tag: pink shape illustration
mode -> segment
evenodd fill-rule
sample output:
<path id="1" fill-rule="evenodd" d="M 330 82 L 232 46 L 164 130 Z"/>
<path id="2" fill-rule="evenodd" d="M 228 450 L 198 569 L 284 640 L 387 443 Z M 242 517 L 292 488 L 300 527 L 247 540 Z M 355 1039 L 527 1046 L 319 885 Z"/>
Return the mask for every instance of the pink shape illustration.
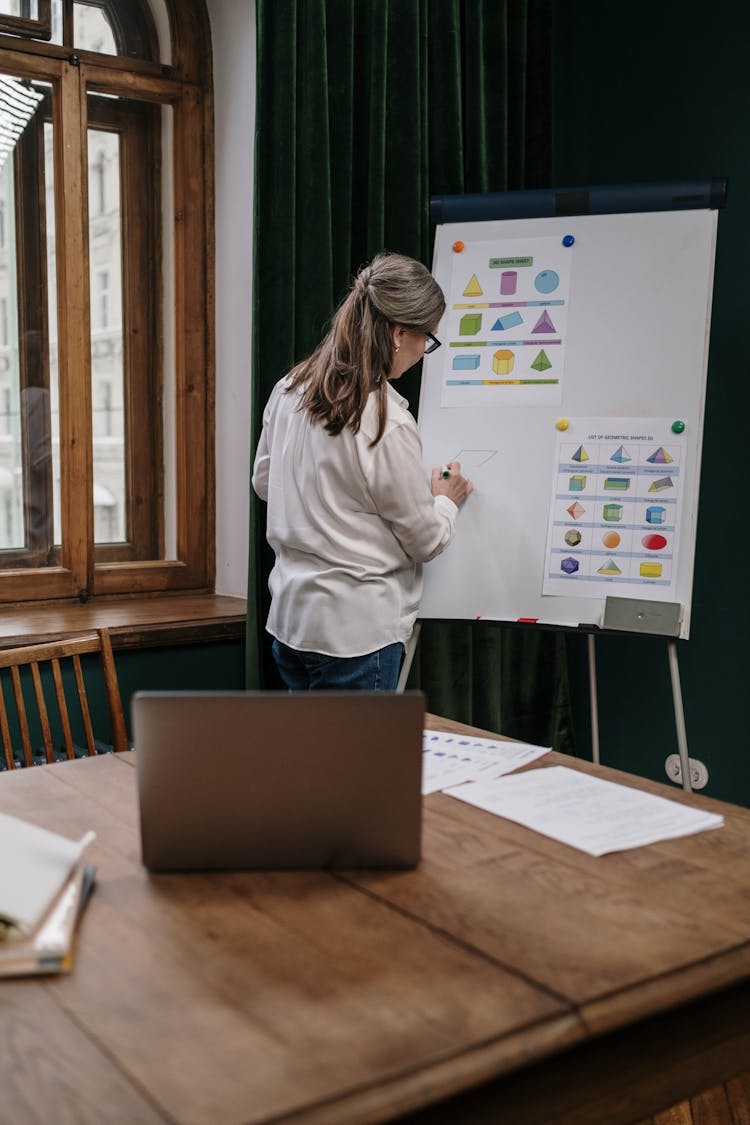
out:
<path id="1" fill-rule="evenodd" d="M 546 310 L 544 310 L 532 330 L 532 333 L 554 333 L 557 331 Z"/>
<path id="2" fill-rule="evenodd" d="M 544 309 L 544 311 L 532 329 L 531 332 L 556 332 L 558 331 L 552 323 L 549 312 Z"/>

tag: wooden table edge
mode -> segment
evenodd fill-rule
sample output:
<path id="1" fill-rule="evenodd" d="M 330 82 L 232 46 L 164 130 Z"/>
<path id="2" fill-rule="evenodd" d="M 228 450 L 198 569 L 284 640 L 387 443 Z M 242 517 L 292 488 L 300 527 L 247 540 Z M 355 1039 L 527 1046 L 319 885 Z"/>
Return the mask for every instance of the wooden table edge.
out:
<path id="1" fill-rule="evenodd" d="M 263 1125 L 358 1125 L 371 1125 L 397 1119 L 404 1114 L 430 1108 L 446 1099 L 514 1073 L 530 1064 L 585 1041 L 586 1032 L 575 1013 L 570 1012 L 542 1020 L 520 1030 L 465 1049 L 433 1064 L 352 1091 L 294 1112 L 266 1120 Z"/>

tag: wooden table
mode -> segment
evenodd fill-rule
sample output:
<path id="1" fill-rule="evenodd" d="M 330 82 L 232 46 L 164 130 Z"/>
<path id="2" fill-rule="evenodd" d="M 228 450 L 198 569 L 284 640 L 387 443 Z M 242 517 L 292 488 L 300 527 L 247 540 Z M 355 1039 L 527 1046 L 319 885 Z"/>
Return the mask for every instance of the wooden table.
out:
<path id="1" fill-rule="evenodd" d="M 724 829 L 595 859 L 438 793 L 425 799 L 424 860 L 416 871 L 384 873 L 235 873 L 148 876 L 140 865 L 133 756 L 121 754 L 1 775 L 0 808 L 72 836 L 93 827 L 98 884 L 81 925 L 75 966 L 70 976 L 0 982 L 0 1120 L 9 1122 L 174 1123 L 181 1125 L 378 1122 L 409 1114 L 411 1122 L 607 1125 L 634 1121 L 746 1069 L 750 1055 L 750 812 L 552 754 L 530 769 L 562 763 L 724 813 Z M 468 730 L 443 720 L 430 719 L 434 728 Z"/>

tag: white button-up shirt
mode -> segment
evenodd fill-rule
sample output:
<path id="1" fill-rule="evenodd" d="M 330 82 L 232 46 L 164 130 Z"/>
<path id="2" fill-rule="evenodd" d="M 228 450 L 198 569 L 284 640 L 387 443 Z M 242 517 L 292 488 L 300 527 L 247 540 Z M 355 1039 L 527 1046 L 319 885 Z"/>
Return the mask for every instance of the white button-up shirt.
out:
<path id="1" fill-rule="evenodd" d="M 340 657 L 360 656 L 395 642 L 406 642 L 412 633 L 422 589 L 421 564 L 439 554 L 453 537 L 458 507 L 447 496 L 433 496 L 422 458 L 420 437 L 406 400 L 388 384 L 388 413 L 383 437 L 373 448 L 370 444 L 377 430 L 376 394 L 370 394 L 357 435 L 348 428 L 333 437 L 299 405 L 299 392 L 286 393 L 287 377 L 275 385 L 265 410 L 252 481 L 256 494 L 268 503 L 267 538 L 276 555 L 269 581 L 272 603 L 266 627 L 269 633 L 291 648 Z"/>

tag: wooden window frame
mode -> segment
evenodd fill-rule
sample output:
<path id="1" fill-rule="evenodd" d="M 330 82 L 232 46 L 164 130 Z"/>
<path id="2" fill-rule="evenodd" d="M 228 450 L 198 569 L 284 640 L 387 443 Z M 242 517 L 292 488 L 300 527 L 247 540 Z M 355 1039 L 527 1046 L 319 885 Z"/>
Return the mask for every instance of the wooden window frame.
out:
<path id="1" fill-rule="evenodd" d="M 138 204 L 157 197 L 161 171 L 160 147 L 153 140 L 159 133 L 148 126 L 149 104 L 128 99 L 102 99 L 98 107 L 90 91 L 87 96 L 87 108 L 96 110 L 95 120 L 89 116 L 88 131 L 114 131 L 120 138 L 120 197 L 123 231 L 127 232 L 127 252 L 123 254 L 122 297 L 123 362 L 126 456 L 126 543 L 96 545 L 96 563 L 159 558 L 164 549 L 164 534 L 160 500 L 163 495 L 163 475 L 161 471 L 162 426 L 161 411 L 152 407 L 161 401 L 161 384 L 159 310 L 152 299 L 161 289 L 161 264 L 151 249 L 162 244 L 160 216 L 154 208 Z M 158 102 L 150 106 L 158 111 Z"/>
<path id="2" fill-rule="evenodd" d="M 0 33 L 6 33 L 43 40 L 49 40 L 52 34 L 51 13 L 51 0 L 37 0 L 37 19 L 28 18 L 6 14 L 0 14 Z"/>
<path id="3" fill-rule="evenodd" d="M 36 78 L 52 83 L 55 175 L 54 192 L 57 234 L 58 356 L 60 376 L 60 419 L 62 547 L 53 565 L 0 569 L 0 603 L 79 599 L 185 591 L 210 592 L 214 579 L 214 406 L 212 105 L 209 66 L 205 59 L 206 9 L 189 13 L 175 0 L 166 0 L 177 26 L 184 24 L 174 67 L 81 51 L 75 55 L 56 45 L 29 44 L 0 35 L 0 70 L 25 78 Z M 176 559 L 163 560 L 162 530 L 148 558 L 111 557 L 122 552 L 93 547 L 93 479 L 87 189 L 87 97 L 93 93 L 171 106 L 173 127 L 174 209 L 174 400 L 169 404 L 174 426 Z M 162 502 L 163 481 L 139 465 L 140 478 L 128 480 L 134 497 L 150 484 L 156 505 Z M 156 327 L 127 341 L 126 347 L 162 350 L 157 317 Z M 161 389 L 153 386 L 153 415 L 161 416 Z M 123 300 L 139 279 L 125 276 Z"/>

